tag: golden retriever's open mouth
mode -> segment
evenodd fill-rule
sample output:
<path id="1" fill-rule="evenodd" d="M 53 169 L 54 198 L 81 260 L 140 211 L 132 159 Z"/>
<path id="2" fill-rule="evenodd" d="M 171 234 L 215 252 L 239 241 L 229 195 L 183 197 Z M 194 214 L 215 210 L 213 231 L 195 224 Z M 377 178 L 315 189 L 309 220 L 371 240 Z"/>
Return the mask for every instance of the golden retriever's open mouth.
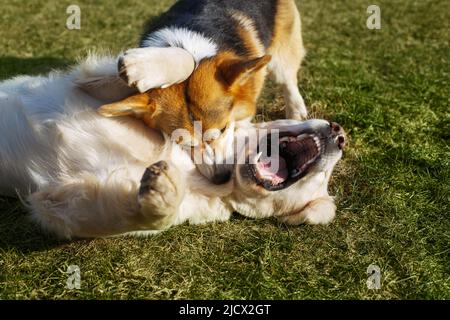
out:
<path id="1" fill-rule="evenodd" d="M 284 135 L 279 139 L 278 154 L 269 154 L 267 159 L 258 159 L 255 164 L 249 164 L 247 167 L 249 174 L 255 181 L 259 185 L 270 191 L 277 191 L 285 189 L 298 181 L 305 176 L 314 165 L 323 153 L 324 149 L 322 141 L 318 136 L 310 134 L 302 134 L 297 136 L 293 135 Z M 279 162 L 274 165 L 273 161 Z M 270 144 L 268 150 L 271 150 Z M 271 139 L 268 138 L 269 144 Z"/>

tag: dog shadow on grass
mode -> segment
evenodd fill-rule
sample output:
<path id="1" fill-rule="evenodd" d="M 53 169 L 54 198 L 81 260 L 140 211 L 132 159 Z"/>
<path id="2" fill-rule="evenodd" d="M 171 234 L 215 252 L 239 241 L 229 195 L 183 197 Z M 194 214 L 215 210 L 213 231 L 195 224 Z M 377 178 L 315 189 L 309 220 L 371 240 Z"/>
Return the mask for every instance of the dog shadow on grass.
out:
<path id="1" fill-rule="evenodd" d="M 62 58 L 46 57 L 23 58 L 8 56 L 0 56 L 0 80 L 4 80 L 20 75 L 31 75 L 44 74 L 48 73 L 53 70 L 58 69 L 64 69 L 73 64 L 75 64 L 73 60 Z"/>
<path id="2" fill-rule="evenodd" d="M 0 252 L 14 250 L 25 254 L 29 253 L 46 251 L 76 242 L 88 242 L 94 240 L 84 239 L 60 240 L 53 236 L 44 232 L 37 224 L 30 219 L 30 215 L 22 203 L 18 200 L 14 198 L 0 197 Z M 231 217 L 230 222 L 240 222 L 244 223 L 249 222 L 253 225 L 271 225 L 275 227 L 288 230 L 289 227 L 273 219 L 258 221 L 245 217 L 235 212 Z"/>
<path id="3" fill-rule="evenodd" d="M 66 241 L 61 241 L 50 235 L 44 233 L 30 218 L 30 216 L 23 205 L 19 200 L 12 198 L 0 197 L 0 251 L 15 250 L 24 253 L 39 251 L 45 251 L 52 248 L 60 246 L 68 242 Z"/>

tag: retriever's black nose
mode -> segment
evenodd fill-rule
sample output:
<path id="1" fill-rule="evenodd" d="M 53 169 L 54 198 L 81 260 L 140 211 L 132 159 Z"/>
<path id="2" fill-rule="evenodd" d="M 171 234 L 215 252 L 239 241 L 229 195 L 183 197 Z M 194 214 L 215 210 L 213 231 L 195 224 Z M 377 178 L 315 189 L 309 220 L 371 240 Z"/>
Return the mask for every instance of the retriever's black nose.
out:
<path id="1" fill-rule="evenodd" d="M 331 122 L 330 125 L 332 130 L 332 134 L 337 135 L 341 134 L 343 133 L 343 129 L 342 128 L 339 124 L 335 122 Z"/>
<path id="2" fill-rule="evenodd" d="M 332 122 L 330 123 L 331 131 L 331 136 L 334 138 L 336 138 L 336 142 L 338 146 L 341 150 L 345 147 L 346 143 L 346 139 L 344 130 L 343 129 L 338 123 Z"/>

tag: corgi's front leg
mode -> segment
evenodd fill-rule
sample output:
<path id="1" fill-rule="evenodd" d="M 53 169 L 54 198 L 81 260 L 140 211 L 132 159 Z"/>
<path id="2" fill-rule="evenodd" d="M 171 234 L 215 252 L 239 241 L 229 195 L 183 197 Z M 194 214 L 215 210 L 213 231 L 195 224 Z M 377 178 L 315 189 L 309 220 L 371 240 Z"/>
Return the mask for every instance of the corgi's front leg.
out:
<path id="1" fill-rule="evenodd" d="M 118 65 L 118 71 L 121 78 L 131 87 L 136 87 L 142 93 L 155 88 L 166 88 L 170 86 L 184 81 L 191 75 L 195 67 L 195 61 L 191 54 L 185 50 L 180 48 L 171 48 L 146 47 L 144 48 L 137 48 L 128 50 L 119 58 Z"/>
<path id="2" fill-rule="evenodd" d="M 137 48 L 126 51 L 123 55 L 119 57 L 118 64 L 118 68 L 119 76 L 131 87 L 135 87 L 142 93 L 152 88 L 156 87 L 161 84 L 155 82 L 161 82 L 152 74 L 154 73 L 151 67 L 152 58 L 151 53 L 147 48 Z"/>

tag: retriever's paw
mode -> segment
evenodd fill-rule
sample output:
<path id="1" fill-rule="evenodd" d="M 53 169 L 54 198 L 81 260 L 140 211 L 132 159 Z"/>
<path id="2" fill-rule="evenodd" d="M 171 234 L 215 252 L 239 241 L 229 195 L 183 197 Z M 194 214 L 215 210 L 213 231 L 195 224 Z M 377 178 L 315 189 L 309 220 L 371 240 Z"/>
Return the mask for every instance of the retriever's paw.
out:
<path id="1" fill-rule="evenodd" d="M 147 168 L 141 180 L 138 198 L 141 204 L 143 203 L 147 205 L 151 203 L 159 207 L 171 205 L 177 197 L 177 189 L 170 177 L 168 173 L 169 169 L 168 163 L 164 161 L 161 161 Z"/>
<path id="2" fill-rule="evenodd" d="M 324 197 L 315 200 L 310 203 L 299 213 L 283 217 L 280 217 L 281 221 L 289 225 L 298 225 L 302 224 L 317 225 L 327 225 L 331 223 L 334 219 L 336 214 L 336 207 L 332 198 L 330 197 Z"/>
<path id="3" fill-rule="evenodd" d="M 138 196 L 138 200 L 140 207 L 141 213 L 147 217 L 151 221 L 153 229 L 162 229 L 169 226 L 177 212 L 183 196 L 183 188 L 179 180 L 176 169 L 172 169 L 168 163 L 163 160 L 147 168 L 141 180 Z"/>

